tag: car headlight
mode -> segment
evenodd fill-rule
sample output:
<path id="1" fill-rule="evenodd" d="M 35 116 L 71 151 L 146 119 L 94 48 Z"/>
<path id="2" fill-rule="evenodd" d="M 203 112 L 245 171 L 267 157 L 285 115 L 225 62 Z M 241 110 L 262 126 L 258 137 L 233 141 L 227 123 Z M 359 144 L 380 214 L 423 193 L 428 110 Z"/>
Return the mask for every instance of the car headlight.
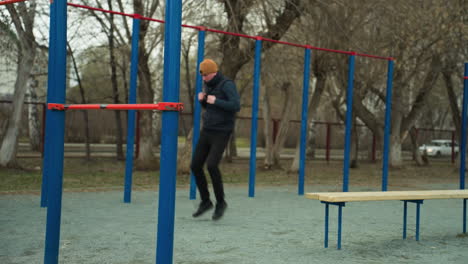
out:
<path id="1" fill-rule="evenodd" d="M 431 148 L 427 148 L 427 152 L 431 153 L 432 152 L 435 150 Z"/>

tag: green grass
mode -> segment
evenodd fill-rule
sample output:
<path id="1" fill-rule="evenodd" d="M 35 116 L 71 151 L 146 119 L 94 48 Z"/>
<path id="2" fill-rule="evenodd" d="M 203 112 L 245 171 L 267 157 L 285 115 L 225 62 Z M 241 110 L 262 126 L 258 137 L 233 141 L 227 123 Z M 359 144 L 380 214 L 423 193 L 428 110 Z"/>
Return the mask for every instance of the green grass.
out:
<path id="1" fill-rule="evenodd" d="M 64 162 L 63 185 L 64 190 L 85 190 L 89 191 L 96 190 L 123 189 L 125 172 L 125 162 L 115 160 L 111 158 L 98 158 L 88 162 L 82 159 L 74 158 L 66 158 Z M 418 167 L 410 163 L 399 169 L 389 170 L 389 189 L 402 188 L 418 188 L 420 184 L 445 183 L 458 184 L 458 176 L 457 169 L 448 162 L 433 162 L 429 167 Z M 0 193 L 36 193 L 40 192 L 42 181 L 42 159 L 25 158 L 17 160 L 26 170 L 0 168 Z M 307 161 L 306 175 L 305 180 L 307 185 L 320 185 L 333 186 L 338 192 L 342 185 L 342 161 L 327 162 L 326 161 Z M 287 173 L 291 160 L 282 160 L 281 167 L 270 170 L 263 169 L 263 159 L 257 159 L 256 186 L 297 185 L 297 173 Z M 381 182 L 381 163 L 366 163 L 362 162 L 358 169 L 350 169 L 350 186 L 366 186 L 379 191 Z M 223 174 L 223 179 L 226 184 L 247 186 L 249 182 L 249 159 L 234 159 L 233 163 L 221 162 L 221 170 Z M 133 170 L 133 189 L 159 189 L 159 170 L 143 171 Z M 177 179 L 177 187 L 184 188 L 189 186 L 189 174 L 178 174 Z"/>
<path id="2" fill-rule="evenodd" d="M 236 146 L 239 148 L 250 148 L 250 139 L 248 138 L 236 138 Z M 179 136 L 178 139 L 178 144 L 181 145 L 185 144 L 186 139 L 187 138 L 183 136 Z"/>
<path id="3" fill-rule="evenodd" d="M 246 138 L 236 138 L 236 146 L 242 148 L 249 148 L 250 146 L 250 139 Z"/>

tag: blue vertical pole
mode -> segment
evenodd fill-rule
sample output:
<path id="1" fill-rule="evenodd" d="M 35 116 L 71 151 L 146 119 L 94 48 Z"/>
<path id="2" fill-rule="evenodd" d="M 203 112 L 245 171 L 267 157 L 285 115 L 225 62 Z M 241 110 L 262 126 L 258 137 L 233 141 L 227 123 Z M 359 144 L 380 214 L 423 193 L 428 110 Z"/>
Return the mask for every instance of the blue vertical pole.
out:
<path id="1" fill-rule="evenodd" d="M 56 10 L 55 5 L 51 2 L 50 9 L 50 19 L 49 42 L 49 47 L 48 70 L 48 87 L 52 87 L 55 82 L 55 72 L 54 74 L 55 67 L 56 53 L 51 51 L 55 51 L 56 40 L 57 36 L 56 25 Z M 42 175 L 41 198 L 41 207 L 47 207 L 47 197 L 49 177 L 49 168 L 53 165 L 49 156 L 44 153 L 52 153 L 50 149 L 52 146 L 49 144 L 44 144 L 44 149 L 43 170 Z M 48 127 L 52 126 L 48 117 L 49 117 L 52 111 L 47 109 L 45 124 L 46 124 L 46 132 Z M 52 103 L 55 98 L 51 97 L 52 93 L 47 92 L 47 103 Z M 50 135 L 45 134 L 45 139 L 49 138 L 50 141 Z"/>
<path id="2" fill-rule="evenodd" d="M 44 263 L 48 264 L 53 263 L 58 263 L 60 232 L 61 211 L 62 197 L 63 172 L 64 150 L 64 137 L 65 115 L 65 111 L 50 111 L 48 114 L 48 125 L 46 128 L 46 141 L 45 143 L 47 147 L 44 154 L 48 161 L 47 168 L 48 185 L 47 216 L 46 224 L 45 245 Z M 49 75 L 52 80 L 48 89 L 48 102 L 61 103 L 65 103 L 66 87 L 66 58 L 67 18 L 67 2 L 63 0 L 61 1 L 53 1 L 51 4 L 51 13 L 50 24 L 54 26 L 49 29 L 55 32 L 56 42 L 53 50 L 49 48 L 49 54 L 54 53 L 52 61 L 49 61 L 54 69 Z"/>
<path id="3" fill-rule="evenodd" d="M 258 105 L 259 95 L 260 76 L 261 66 L 261 56 L 262 38 L 258 36 L 256 40 L 255 53 L 254 76 L 253 94 L 252 103 L 251 130 L 250 151 L 250 164 L 249 187 L 249 197 L 255 197 L 255 188 L 256 166 L 256 156 L 257 134 Z"/>
<path id="4" fill-rule="evenodd" d="M 160 158 L 160 172 L 159 203 L 157 229 L 157 237 L 156 260 L 156 264 L 173 264 L 174 221 L 175 215 L 175 195 L 176 189 L 178 130 L 179 113 L 174 111 L 164 111 L 162 115 L 162 138 Z M 164 102 L 179 102 L 180 76 L 181 25 L 181 9 L 182 5 L 181 0 L 175 0 L 173 1 L 166 1 L 164 65 L 163 98 Z"/>
<path id="5" fill-rule="evenodd" d="M 468 63 L 465 63 L 464 80 L 464 88 L 463 99 L 462 112 L 461 123 L 462 123 L 460 139 L 460 152 L 459 150 L 460 156 L 460 189 L 465 189 L 465 181 L 466 161 L 467 139 L 468 107 Z"/>
<path id="6" fill-rule="evenodd" d="M 392 92 L 393 74 L 394 62 L 392 58 L 388 62 L 387 80 L 386 101 L 385 119 L 384 136 L 383 164 L 382 173 L 382 191 L 387 191 L 388 179 L 389 154 L 390 139 L 391 125 L 392 98 Z"/>
<path id="7" fill-rule="evenodd" d="M 343 192 L 348 192 L 349 178 L 350 154 L 351 140 L 352 121 L 353 93 L 354 72 L 355 66 L 355 52 L 349 56 L 348 82 L 346 103 L 347 103 L 345 135 L 344 161 L 343 170 Z"/>
<path id="8" fill-rule="evenodd" d="M 198 95 L 202 90 L 202 80 L 199 67 L 200 64 L 203 60 L 204 56 L 205 36 L 205 32 L 206 32 L 204 28 L 200 28 L 198 35 L 198 48 L 196 72 L 196 90 L 194 96 L 194 106 L 193 121 L 192 154 L 194 153 L 199 137 L 200 131 L 200 126 L 201 106 L 198 100 Z M 196 184 L 195 177 L 191 171 L 190 182 L 190 200 L 196 200 Z"/>
<path id="9" fill-rule="evenodd" d="M 135 132 L 135 128 L 136 110 L 128 110 L 127 130 L 127 134 L 126 147 L 127 145 L 126 154 L 125 184 L 124 191 L 124 203 L 131 203 L 132 182 L 133 162 L 134 148 Z M 138 65 L 138 49 L 139 43 L 140 21 L 140 15 L 135 14 L 133 20 L 132 40 L 131 59 L 130 82 L 130 89 L 129 93 L 128 104 L 136 104 L 137 100 L 137 87 Z"/>
<path id="10" fill-rule="evenodd" d="M 309 46 L 305 50 L 304 58 L 303 89 L 302 103 L 301 126 L 300 151 L 299 169 L 298 190 L 298 195 L 304 195 L 305 161 L 306 150 L 307 132 L 308 108 L 309 87 L 310 65 L 311 50 Z"/>

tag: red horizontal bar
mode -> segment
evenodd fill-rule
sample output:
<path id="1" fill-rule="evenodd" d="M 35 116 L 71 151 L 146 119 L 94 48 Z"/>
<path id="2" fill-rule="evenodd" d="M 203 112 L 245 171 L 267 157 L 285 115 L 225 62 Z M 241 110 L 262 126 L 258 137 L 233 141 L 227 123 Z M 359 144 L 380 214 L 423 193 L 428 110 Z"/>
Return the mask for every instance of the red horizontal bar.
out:
<path id="1" fill-rule="evenodd" d="M 468 79 L 468 76 L 464 76 L 464 79 Z"/>
<path id="2" fill-rule="evenodd" d="M 0 1 L 0 5 L 13 4 L 11 3 L 23 2 L 28 0 L 6 0 L 4 1 Z"/>
<path id="3" fill-rule="evenodd" d="M 252 39 L 256 40 L 259 39 L 270 42 L 298 47 L 329 52 L 344 54 L 349 55 L 353 55 L 378 59 L 395 60 L 390 57 L 385 57 L 366 54 L 330 49 L 316 47 L 312 46 L 288 42 L 265 38 L 257 36 L 252 36 L 244 34 L 229 32 L 220 30 L 212 29 L 200 26 L 194 26 L 182 24 L 182 27 L 190 28 L 199 30 L 203 30 L 211 32 L 218 33 Z M 99 8 L 89 7 L 89 6 L 67 3 L 70 6 L 99 11 L 107 13 L 111 13 L 125 16 L 132 17 L 138 19 L 153 21 L 161 23 L 165 23 L 164 20 L 155 19 L 142 16 L 138 14 L 130 14 L 119 12 L 107 10 Z M 23 0 L 11 0 L 14 1 L 25 1 Z"/>
<path id="4" fill-rule="evenodd" d="M 85 110 L 100 109 L 115 110 L 149 110 L 172 111 L 183 111 L 183 104 L 181 103 L 166 102 L 162 102 L 157 104 L 64 104 L 48 103 L 48 109 L 51 110 Z"/>

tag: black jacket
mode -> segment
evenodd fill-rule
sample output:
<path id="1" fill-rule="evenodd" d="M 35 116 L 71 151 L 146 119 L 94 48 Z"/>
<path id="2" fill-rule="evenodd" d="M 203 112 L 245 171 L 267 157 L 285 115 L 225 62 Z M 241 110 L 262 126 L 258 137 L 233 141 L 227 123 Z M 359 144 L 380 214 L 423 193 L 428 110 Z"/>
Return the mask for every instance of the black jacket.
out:
<path id="1" fill-rule="evenodd" d="M 218 72 L 213 79 L 206 83 L 205 84 L 204 91 L 206 94 L 205 98 L 199 102 L 205 110 L 203 114 L 203 129 L 206 130 L 223 131 L 230 132 L 233 130 L 235 121 L 235 115 L 240 109 L 240 99 L 235 84 L 232 80 L 228 79 Z M 208 95 L 214 95 L 216 99 L 214 104 L 209 104 L 205 101 Z"/>

